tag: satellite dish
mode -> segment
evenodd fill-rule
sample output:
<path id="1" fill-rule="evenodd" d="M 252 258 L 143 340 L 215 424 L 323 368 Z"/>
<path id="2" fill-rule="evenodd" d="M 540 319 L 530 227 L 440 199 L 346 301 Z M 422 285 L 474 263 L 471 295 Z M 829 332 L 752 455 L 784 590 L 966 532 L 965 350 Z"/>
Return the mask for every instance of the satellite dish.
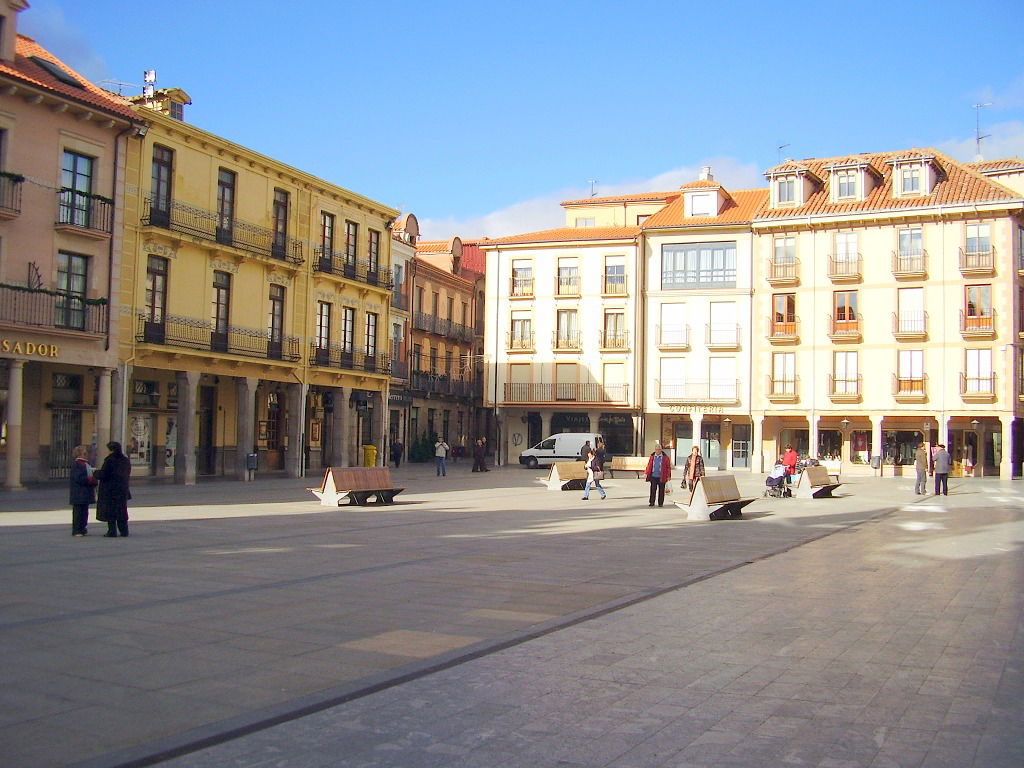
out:
<path id="1" fill-rule="evenodd" d="M 148 84 L 155 83 L 156 81 L 156 70 L 144 70 L 144 82 Z"/>

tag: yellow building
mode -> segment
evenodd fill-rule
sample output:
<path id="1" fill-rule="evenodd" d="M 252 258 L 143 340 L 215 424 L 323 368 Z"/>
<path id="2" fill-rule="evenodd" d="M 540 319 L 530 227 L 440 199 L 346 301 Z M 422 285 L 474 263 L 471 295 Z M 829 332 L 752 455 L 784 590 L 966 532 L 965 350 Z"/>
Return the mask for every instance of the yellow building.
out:
<path id="1" fill-rule="evenodd" d="M 258 471 L 284 471 L 292 477 L 326 466 L 362 463 L 361 445 L 383 446 L 390 360 L 386 335 L 391 291 L 390 224 L 399 212 L 195 127 L 183 119 L 189 96 L 179 89 L 166 89 L 134 100 L 150 130 L 128 155 L 120 348 L 121 362 L 114 388 L 114 433 L 124 434 L 126 448 L 139 473 L 174 476 L 177 482 L 194 483 L 197 475 L 248 476 L 248 455 L 257 454 Z"/>

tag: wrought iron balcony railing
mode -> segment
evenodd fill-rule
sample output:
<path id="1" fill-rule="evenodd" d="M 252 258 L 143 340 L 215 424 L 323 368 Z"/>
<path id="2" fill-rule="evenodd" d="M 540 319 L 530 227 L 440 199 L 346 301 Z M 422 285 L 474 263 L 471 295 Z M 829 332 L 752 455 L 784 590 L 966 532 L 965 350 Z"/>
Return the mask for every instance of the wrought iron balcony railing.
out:
<path id="1" fill-rule="evenodd" d="M 893 333 L 896 338 L 911 339 L 923 338 L 927 335 L 928 327 L 928 313 L 923 311 L 901 311 L 892 315 L 893 321 Z"/>
<path id="2" fill-rule="evenodd" d="M 532 297 L 534 294 L 534 278 L 530 277 L 512 277 L 510 281 L 510 295 L 513 297 Z"/>
<path id="3" fill-rule="evenodd" d="M 153 321 L 144 315 L 138 317 L 135 339 L 139 342 L 181 348 L 219 352 L 260 359 L 280 360 L 294 362 L 300 359 L 300 340 L 293 336 L 282 336 L 280 340 L 273 339 L 267 329 L 256 329 L 231 325 L 224 331 L 219 331 L 207 320 L 167 314 L 161 319 Z"/>
<path id="4" fill-rule="evenodd" d="M 977 250 L 969 250 L 965 248 L 960 248 L 960 269 L 962 273 L 971 274 L 992 273 L 995 269 L 995 247 L 988 247 L 987 249 Z"/>
<path id="5" fill-rule="evenodd" d="M 768 318 L 769 333 L 768 338 L 774 341 L 791 341 L 799 338 L 800 319 L 797 317 L 787 320 L 779 320 L 773 315 Z"/>
<path id="6" fill-rule="evenodd" d="M 580 278 L 578 274 L 572 275 L 559 275 L 556 279 L 556 296 L 569 296 L 578 297 L 580 294 Z"/>
<path id="7" fill-rule="evenodd" d="M 0 172 L 0 218 L 10 219 L 20 215 L 21 209 L 22 185 L 24 181 L 24 176 L 7 172 Z"/>
<path id="8" fill-rule="evenodd" d="M 76 228 L 93 233 L 111 234 L 113 229 L 113 204 L 110 199 L 66 188 L 58 190 L 57 226 Z"/>
<path id="9" fill-rule="evenodd" d="M 413 370 L 409 377 L 410 383 L 408 387 L 412 390 L 429 394 L 447 395 L 457 397 L 473 397 L 476 393 L 474 380 L 470 379 L 453 377 L 445 374 Z"/>
<path id="10" fill-rule="evenodd" d="M 828 329 L 828 335 L 834 339 L 857 339 L 861 337 L 862 333 L 862 316 L 858 313 L 854 313 L 841 318 L 836 318 L 831 315 L 827 315 Z"/>
<path id="11" fill-rule="evenodd" d="M 799 376 L 785 377 L 780 377 L 768 376 L 767 381 L 767 396 L 771 399 L 783 399 L 794 400 L 798 397 L 799 391 Z"/>
<path id="12" fill-rule="evenodd" d="M 271 230 L 233 218 L 226 219 L 213 212 L 176 201 L 156 201 L 146 197 L 143 206 L 142 225 L 157 227 L 188 235 L 213 243 L 226 245 L 263 256 L 297 265 L 304 262 L 302 243 L 294 238 L 282 238 Z"/>
<path id="13" fill-rule="evenodd" d="M 851 398 L 860 398 L 862 391 L 862 376 L 848 377 L 850 376 L 837 377 L 832 374 L 828 374 L 828 395 L 834 399 Z"/>
<path id="14" fill-rule="evenodd" d="M 709 348 L 738 348 L 740 340 L 740 326 L 731 324 L 706 324 L 705 344 Z"/>
<path id="15" fill-rule="evenodd" d="M 849 253 L 847 254 L 833 254 L 829 257 L 828 268 L 828 277 L 833 280 L 843 281 L 858 280 L 862 277 L 862 257 L 860 253 Z"/>
<path id="16" fill-rule="evenodd" d="M 659 380 L 655 382 L 659 400 L 666 401 L 680 401 L 698 403 L 733 403 L 738 402 L 739 380 L 726 380 L 683 380 L 663 381 Z"/>
<path id="17" fill-rule="evenodd" d="M 519 332 L 515 333 L 506 333 L 506 348 L 511 351 L 519 350 L 520 351 L 530 350 L 531 351 L 535 349 L 534 333 L 530 332 Z"/>
<path id="18" fill-rule="evenodd" d="M 379 264 L 372 264 L 366 261 L 350 258 L 345 252 L 331 251 L 322 245 L 316 245 L 314 249 L 314 256 L 313 267 L 315 271 L 342 277 L 369 285 L 377 286 L 391 290 L 393 286 L 393 276 L 391 270 L 386 268 L 381 268 Z M 392 294 L 392 303 L 395 295 Z"/>
<path id="19" fill-rule="evenodd" d="M 0 324 L 20 326 L 80 331 L 87 333 L 102 334 L 108 332 L 109 304 L 100 300 L 87 299 L 75 294 L 10 285 L 0 284 Z"/>
<path id="20" fill-rule="evenodd" d="M 690 327 L 687 325 L 659 325 L 656 326 L 656 331 L 659 347 L 684 349 L 690 347 Z"/>
<path id="21" fill-rule="evenodd" d="M 579 331 L 555 331 L 552 336 L 552 345 L 554 350 L 573 351 L 579 351 L 581 348 L 581 335 Z"/>
<path id="22" fill-rule="evenodd" d="M 391 295 L 391 307 L 400 310 L 408 311 L 410 303 L 408 295 L 401 290 L 397 289 L 393 289 Z"/>
<path id="23" fill-rule="evenodd" d="M 629 347 L 629 342 L 628 331 L 601 331 L 600 336 L 600 345 L 603 350 L 627 350 Z"/>
<path id="24" fill-rule="evenodd" d="M 620 296 L 626 294 L 626 278 L 625 274 L 604 274 L 603 279 L 602 293 L 605 295 L 613 295 Z"/>
<path id="25" fill-rule="evenodd" d="M 895 397 L 900 398 L 916 399 L 925 397 L 927 393 L 927 375 L 913 376 L 908 376 L 893 374 L 893 393 Z"/>
<path id="26" fill-rule="evenodd" d="M 996 375 L 993 373 L 986 375 L 969 374 L 962 372 L 960 374 L 960 394 L 965 397 L 977 396 L 990 397 L 996 395 Z"/>
<path id="27" fill-rule="evenodd" d="M 962 309 L 960 312 L 960 332 L 965 337 L 972 337 L 979 338 L 990 337 L 994 335 L 996 330 L 996 309 L 990 309 L 985 315 L 968 315 Z"/>
<path id="28" fill-rule="evenodd" d="M 598 383 L 528 383 L 506 382 L 504 386 L 504 403 L 543 403 L 566 402 L 593 403 L 628 403 L 629 384 L 605 385 Z"/>
<path id="29" fill-rule="evenodd" d="M 784 259 L 781 260 L 771 259 L 766 262 L 766 277 L 767 281 L 773 284 L 782 284 L 793 283 L 797 281 L 799 277 L 800 265 L 799 259 L 794 259 L 790 260 Z"/>
<path id="30" fill-rule="evenodd" d="M 325 367 L 370 373 L 391 374 L 391 369 L 389 358 L 387 354 L 370 353 L 365 350 L 344 347 L 335 343 L 323 348 L 314 341 L 310 346 L 310 352 L 309 365 L 317 367 Z"/>
<path id="31" fill-rule="evenodd" d="M 896 277 L 924 276 L 927 271 L 927 251 L 922 249 L 903 251 L 893 251 L 892 256 L 892 273 Z"/>

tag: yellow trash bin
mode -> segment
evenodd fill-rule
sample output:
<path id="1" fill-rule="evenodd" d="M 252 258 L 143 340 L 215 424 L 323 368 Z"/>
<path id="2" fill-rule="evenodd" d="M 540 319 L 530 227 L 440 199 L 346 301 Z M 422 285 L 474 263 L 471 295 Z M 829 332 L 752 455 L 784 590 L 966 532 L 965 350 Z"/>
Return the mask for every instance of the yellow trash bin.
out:
<path id="1" fill-rule="evenodd" d="M 373 467 L 376 465 L 377 449 L 376 445 L 363 445 L 363 467 Z"/>

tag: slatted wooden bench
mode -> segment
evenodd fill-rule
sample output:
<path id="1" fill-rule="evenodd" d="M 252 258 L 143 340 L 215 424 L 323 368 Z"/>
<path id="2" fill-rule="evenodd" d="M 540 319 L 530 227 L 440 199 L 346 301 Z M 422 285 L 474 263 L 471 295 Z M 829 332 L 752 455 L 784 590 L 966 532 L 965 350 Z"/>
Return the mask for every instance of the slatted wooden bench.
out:
<path id="1" fill-rule="evenodd" d="M 322 484 L 319 488 L 308 488 L 320 501 L 321 505 L 330 507 L 339 506 L 346 497 L 351 505 L 365 505 L 370 497 L 374 496 L 378 504 L 391 504 L 397 494 L 402 492 L 405 488 L 397 488 L 393 485 L 389 467 L 331 467 L 326 470 Z"/>
<path id="2" fill-rule="evenodd" d="M 556 462 L 551 465 L 547 478 L 543 481 L 549 490 L 581 490 L 585 487 L 587 476 L 587 470 L 584 462 Z"/>
<path id="3" fill-rule="evenodd" d="M 687 520 L 694 521 L 737 519 L 742 517 L 742 508 L 756 500 L 755 498 L 741 498 L 735 476 L 730 474 L 716 474 L 700 477 L 687 503 L 676 501 L 676 505 L 687 513 Z"/>
<path id="4" fill-rule="evenodd" d="M 610 474 L 613 479 L 615 471 L 631 472 L 635 472 L 638 478 L 645 474 L 649 459 L 647 456 L 613 456 L 610 466 Z"/>
<path id="5" fill-rule="evenodd" d="M 800 475 L 797 483 L 793 489 L 793 495 L 798 498 L 832 498 L 832 491 L 841 486 L 837 475 L 835 481 L 825 466 L 807 466 Z"/>

